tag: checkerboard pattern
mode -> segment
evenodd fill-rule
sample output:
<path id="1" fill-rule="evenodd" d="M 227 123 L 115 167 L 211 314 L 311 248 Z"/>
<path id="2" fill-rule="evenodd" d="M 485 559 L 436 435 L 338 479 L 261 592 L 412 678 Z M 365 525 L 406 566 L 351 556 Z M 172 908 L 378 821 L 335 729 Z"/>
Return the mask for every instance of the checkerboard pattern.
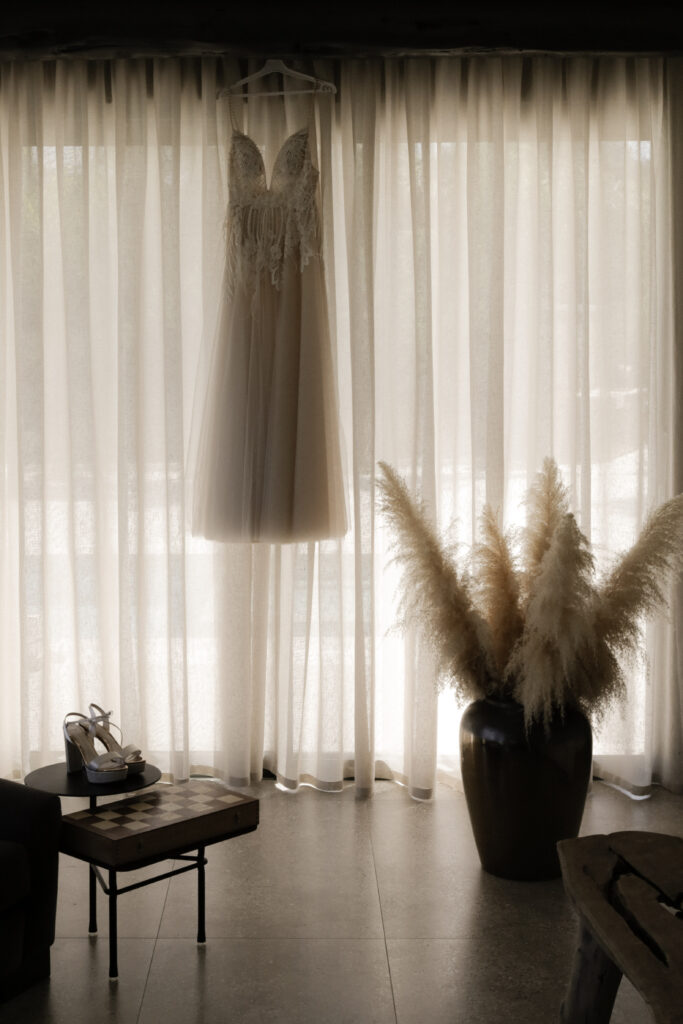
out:
<path id="1" fill-rule="evenodd" d="M 244 798 L 238 794 L 225 789 L 218 783 L 189 782 L 183 786 L 162 786 L 143 795 L 100 806 L 93 812 L 84 809 L 64 817 L 64 821 L 77 822 L 84 827 L 105 833 L 112 840 L 123 838 L 131 834 L 164 826 L 176 822 L 187 821 L 243 802 Z"/>
<path id="2" fill-rule="evenodd" d="M 109 867 L 124 869 L 135 862 L 154 856 L 170 856 L 179 850 L 193 848 L 191 844 L 203 845 L 250 830 L 258 824 L 258 801 L 231 791 L 218 782 L 194 781 L 172 786 L 160 784 L 148 792 L 97 807 L 94 811 L 82 810 L 63 816 L 61 851 Z"/>

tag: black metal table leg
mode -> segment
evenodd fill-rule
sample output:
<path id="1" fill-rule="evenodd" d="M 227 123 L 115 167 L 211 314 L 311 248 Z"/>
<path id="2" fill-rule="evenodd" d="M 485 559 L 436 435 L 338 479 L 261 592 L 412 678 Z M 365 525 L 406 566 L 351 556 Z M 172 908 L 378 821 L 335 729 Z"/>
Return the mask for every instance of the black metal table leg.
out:
<path id="1" fill-rule="evenodd" d="M 205 872 L 204 868 L 205 862 L 204 853 L 205 847 L 201 845 L 198 849 L 197 865 L 198 877 L 198 922 L 197 943 L 206 943 L 205 926 Z"/>
<path id="2" fill-rule="evenodd" d="M 96 876 L 92 864 L 89 867 L 89 919 L 88 934 L 97 934 L 96 885 Z M 89 801 L 89 808 L 92 814 L 96 809 L 96 796 L 90 796 Z"/>
<path id="3" fill-rule="evenodd" d="M 117 884 L 116 871 L 109 869 L 109 946 L 110 960 L 109 975 L 110 979 L 116 979 L 118 975 L 117 950 Z"/>
<path id="4" fill-rule="evenodd" d="M 93 866 L 89 865 L 89 920 L 88 933 L 92 935 L 97 933 L 96 893 L 96 877 Z"/>

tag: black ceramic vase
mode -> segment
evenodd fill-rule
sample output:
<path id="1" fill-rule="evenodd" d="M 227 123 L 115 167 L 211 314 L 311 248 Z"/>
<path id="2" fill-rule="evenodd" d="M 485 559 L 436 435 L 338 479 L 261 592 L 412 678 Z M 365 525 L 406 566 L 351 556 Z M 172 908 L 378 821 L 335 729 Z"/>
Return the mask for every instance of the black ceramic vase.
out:
<path id="1" fill-rule="evenodd" d="M 561 873 L 556 848 L 558 840 L 577 837 L 580 826 L 592 767 L 592 735 L 589 721 L 579 709 L 566 709 L 564 715 L 554 717 L 548 730 L 537 722 L 526 733 L 523 706 L 515 701 L 484 699 L 469 704 L 461 720 L 460 740 L 462 780 L 475 839 L 482 867 L 492 874 L 509 879 L 536 880 L 558 877 Z"/>

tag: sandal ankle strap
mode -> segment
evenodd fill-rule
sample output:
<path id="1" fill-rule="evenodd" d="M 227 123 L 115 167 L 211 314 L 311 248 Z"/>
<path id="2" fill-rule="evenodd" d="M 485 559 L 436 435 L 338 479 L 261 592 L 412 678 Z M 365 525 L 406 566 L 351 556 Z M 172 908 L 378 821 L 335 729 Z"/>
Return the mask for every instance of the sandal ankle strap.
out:
<path id="1" fill-rule="evenodd" d="M 96 705 L 90 704 L 89 709 L 89 717 L 91 736 L 96 730 L 97 725 L 101 724 L 107 731 L 111 732 L 112 725 L 121 735 L 121 730 L 115 723 L 111 722 L 112 711 L 105 712 Z M 95 708 L 101 713 L 95 713 Z"/>

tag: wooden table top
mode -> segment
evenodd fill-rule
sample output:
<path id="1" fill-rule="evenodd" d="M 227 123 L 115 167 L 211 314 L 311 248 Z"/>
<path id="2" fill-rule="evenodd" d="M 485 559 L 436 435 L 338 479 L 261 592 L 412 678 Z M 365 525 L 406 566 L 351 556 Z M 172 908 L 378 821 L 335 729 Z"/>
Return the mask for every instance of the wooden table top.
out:
<path id="1" fill-rule="evenodd" d="M 683 838 L 657 833 L 626 831 L 561 841 L 558 850 L 565 888 L 577 910 L 604 951 L 636 988 L 651 1008 L 657 1021 L 683 1021 Z"/>

